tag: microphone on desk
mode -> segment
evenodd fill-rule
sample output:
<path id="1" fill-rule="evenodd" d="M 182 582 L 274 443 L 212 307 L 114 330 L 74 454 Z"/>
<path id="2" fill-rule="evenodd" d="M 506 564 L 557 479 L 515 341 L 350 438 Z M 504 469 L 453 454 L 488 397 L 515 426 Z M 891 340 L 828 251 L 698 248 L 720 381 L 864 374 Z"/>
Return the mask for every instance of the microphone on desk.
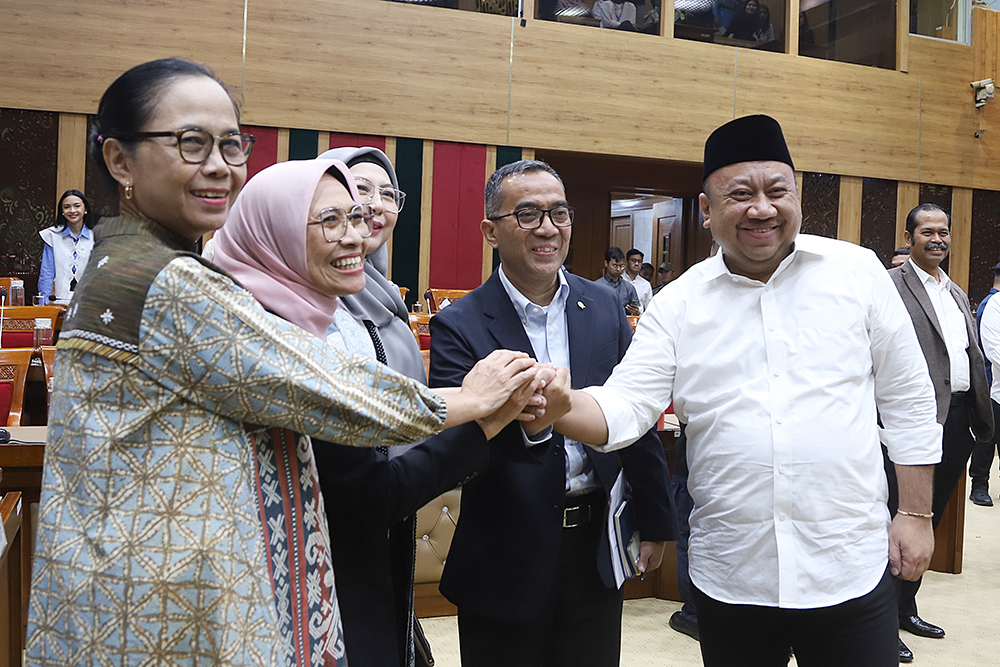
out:
<path id="1" fill-rule="evenodd" d="M 6 444 L 10 442 L 11 438 L 10 432 L 5 428 L 0 428 L 0 444 Z"/>

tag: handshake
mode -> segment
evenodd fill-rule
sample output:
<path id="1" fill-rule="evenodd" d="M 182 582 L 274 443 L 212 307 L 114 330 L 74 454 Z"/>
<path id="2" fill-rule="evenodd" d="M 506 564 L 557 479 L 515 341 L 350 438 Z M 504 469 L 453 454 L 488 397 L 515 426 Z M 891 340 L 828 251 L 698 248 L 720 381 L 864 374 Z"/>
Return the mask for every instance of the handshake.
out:
<path id="1" fill-rule="evenodd" d="M 536 433 L 551 425 L 571 409 L 571 390 L 569 369 L 537 362 L 522 351 L 496 350 L 476 364 L 464 378 L 460 392 L 478 404 L 476 421 L 490 440 L 515 419 L 520 421 L 529 434 Z"/>

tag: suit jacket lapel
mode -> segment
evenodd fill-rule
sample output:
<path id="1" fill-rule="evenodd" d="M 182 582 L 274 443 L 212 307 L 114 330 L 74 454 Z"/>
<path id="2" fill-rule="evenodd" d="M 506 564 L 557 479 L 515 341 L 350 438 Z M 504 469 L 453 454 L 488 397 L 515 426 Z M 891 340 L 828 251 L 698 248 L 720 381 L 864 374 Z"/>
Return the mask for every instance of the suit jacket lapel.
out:
<path id="1" fill-rule="evenodd" d="M 535 354 L 514 306 L 499 279 L 499 274 L 495 271 L 484 286 L 483 300 L 484 304 L 483 314 L 487 319 L 487 328 L 495 339 L 499 348 L 526 352 L 534 358 Z"/>
<path id="2" fill-rule="evenodd" d="M 925 287 L 917 274 L 908 263 L 904 263 L 901 267 L 904 282 L 917 302 L 923 310 L 927 318 L 937 333 L 941 340 L 946 340 Z"/>
<path id="3" fill-rule="evenodd" d="M 570 360 L 571 384 L 574 389 L 586 387 L 588 378 L 593 340 L 590 334 L 596 312 L 596 308 L 591 299 L 574 288 L 570 280 L 570 291 L 566 304 L 566 313 L 568 334 L 570 350 Z"/>

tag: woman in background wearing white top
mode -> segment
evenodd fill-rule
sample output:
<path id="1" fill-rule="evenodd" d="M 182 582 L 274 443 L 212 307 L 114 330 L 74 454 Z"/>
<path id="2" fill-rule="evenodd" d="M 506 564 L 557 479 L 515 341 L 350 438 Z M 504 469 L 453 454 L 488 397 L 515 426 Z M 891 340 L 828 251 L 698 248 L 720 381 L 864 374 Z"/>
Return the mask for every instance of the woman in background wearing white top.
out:
<path id="1" fill-rule="evenodd" d="M 51 295 L 60 300 L 69 300 L 87 263 L 94 244 L 92 229 L 97 221 L 91 216 L 89 203 L 82 192 L 72 189 L 63 193 L 57 206 L 57 219 L 54 225 L 39 232 L 44 244 L 38 287 L 38 292 L 47 303 Z"/>

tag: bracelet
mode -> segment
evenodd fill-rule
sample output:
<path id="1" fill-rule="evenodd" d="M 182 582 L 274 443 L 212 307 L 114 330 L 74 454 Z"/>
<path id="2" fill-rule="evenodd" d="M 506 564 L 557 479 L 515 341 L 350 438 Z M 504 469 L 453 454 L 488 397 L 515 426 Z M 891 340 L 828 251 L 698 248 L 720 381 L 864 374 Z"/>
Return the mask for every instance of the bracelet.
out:
<path id="1" fill-rule="evenodd" d="M 897 514 L 900 514 L 919 518 L 930 519 L 934 517 L 933 513 L 920 513 L 905 511 L 897 508 Z"/>

